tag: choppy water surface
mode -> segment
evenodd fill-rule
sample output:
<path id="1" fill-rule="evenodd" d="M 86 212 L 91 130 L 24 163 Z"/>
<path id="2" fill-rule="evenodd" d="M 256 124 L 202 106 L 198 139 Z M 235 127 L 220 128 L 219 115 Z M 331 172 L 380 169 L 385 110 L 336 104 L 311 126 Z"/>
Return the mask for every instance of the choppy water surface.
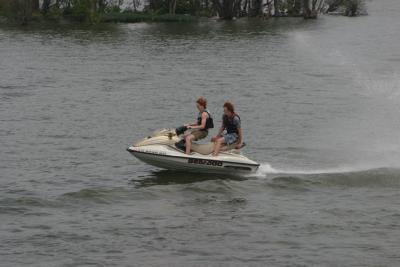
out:
<path id="1" fill-rule="evenodd" d="M 109 25 L 92 28 L 73 26 L 51 27 L 0 27 L 0 266 L 226 266 L 400 266 L 400 145 L 399 141 L 400 61 L 400 7 L 397 0 L 369 2 L 369 16 L 360 18 L 324 17 L 315 21 L 288 19 L 223 22 L 205 21 L 192 24 L 135 24 Z M 130 143 L 158 128 L 175 126 L 195 116 L 194 101 L 201 94 L 209 99 L 210 108 L 219 118 L 223 101 L 232 99 L 241 115 L 248 145 L 245 154 L 263 164 L 258 174 L 247 177 L 183 174 L 155 169 L 132 158 L 125 150 Z"/>

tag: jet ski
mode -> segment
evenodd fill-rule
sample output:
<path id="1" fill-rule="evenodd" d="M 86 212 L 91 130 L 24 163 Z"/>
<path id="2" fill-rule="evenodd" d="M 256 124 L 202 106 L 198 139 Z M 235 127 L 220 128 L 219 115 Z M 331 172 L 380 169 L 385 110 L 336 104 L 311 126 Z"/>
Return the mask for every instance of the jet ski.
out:
<path id="1" fill-rule="evenodd" d="M 182 133 L 178 135 L 175 129 L 163 129 L 155 132 L 151 135 L 128 147 L 127 151 L 140 160 L 146 163 L 160 168 L 172 170 L 193 172 L 241 174 L 254 172 L 260 167 L 258 163 L 249 159 L 241 154 L 240 150 L 236 149 L 234 145 L 226 146 L 222 148 L 220 153 L 217 157 L 212 155 L 214 143 L 200 144 L 193 142 L 192 147 L 192 153 L 189 155 L 184 153 L 184 141 Z"/>

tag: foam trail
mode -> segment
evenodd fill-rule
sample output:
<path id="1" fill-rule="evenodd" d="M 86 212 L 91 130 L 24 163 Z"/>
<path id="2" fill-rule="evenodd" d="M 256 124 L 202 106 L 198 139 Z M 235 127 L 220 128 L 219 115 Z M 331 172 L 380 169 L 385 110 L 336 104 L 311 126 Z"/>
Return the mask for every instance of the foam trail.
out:
<path id="1" fill-rule="evenodd" d="M 255 176 L 260 177 L 267 178 L 269 174 L 274 174 L 305 175 L 328 174 L 342 173 L 346 173 L 366 171 L 373 169 L 379 168 L 383 168 L 383 166 L 343 166 L 334 168 L 320 169 L 311 170 L 297 169 L 278 169 L 274 168 L 268 163 L 262 163 L 259 168 Z"/>

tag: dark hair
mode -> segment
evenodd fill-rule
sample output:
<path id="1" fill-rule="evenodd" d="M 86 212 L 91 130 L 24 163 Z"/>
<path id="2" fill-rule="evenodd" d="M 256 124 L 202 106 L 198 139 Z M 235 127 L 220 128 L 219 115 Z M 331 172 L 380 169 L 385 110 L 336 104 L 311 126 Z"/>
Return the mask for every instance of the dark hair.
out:
<path id="1" fill-rule="evenodd" d="M 196 102 L 197 103 L 205 108 L 207 107 L 207 101 L 204 97 L 200 97 Z"/>
<path id="2" fill-rule="evenodd" d="M 225 108 L 227 108 L 227 110 L 233 113 L 235 112 L 234 109 L 234 107 L 232 103 L 230 102 L 225 102 L 223 106 Z"/>

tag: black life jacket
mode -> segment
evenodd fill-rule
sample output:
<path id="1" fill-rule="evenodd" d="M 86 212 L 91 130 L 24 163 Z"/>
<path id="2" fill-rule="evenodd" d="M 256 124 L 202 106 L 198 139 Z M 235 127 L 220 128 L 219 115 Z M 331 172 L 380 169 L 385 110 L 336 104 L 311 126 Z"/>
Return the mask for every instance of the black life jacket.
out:
<path id="1" fill-rule="evenodd" d="M 240 121 L 240 118 L 238 114 L 234 113 L 234 115 L 230 118 L 226 115 L 223 116 L 223 124 L 228 134 L 234 133 L 239 134 L 239 131 L 236 125 L 234 125 L 233 121 L 235 117 L 238 117 Z"/>
<path id="2" fill-rule="evenodd" d="M 204 129 L 201 130 L 207 130 L 211 128 L 214 128 L 213 120 L 210 114 L 207 110 L 204 110 L 204 113 L 205 111 L 208 115 L 208 118 L 206 120 L 206 124 Z M 200 125 L 201 125 L 202 119 L 202 112 L 199 112 L 199 114 L 197 120 L 197 124 Z"/>

